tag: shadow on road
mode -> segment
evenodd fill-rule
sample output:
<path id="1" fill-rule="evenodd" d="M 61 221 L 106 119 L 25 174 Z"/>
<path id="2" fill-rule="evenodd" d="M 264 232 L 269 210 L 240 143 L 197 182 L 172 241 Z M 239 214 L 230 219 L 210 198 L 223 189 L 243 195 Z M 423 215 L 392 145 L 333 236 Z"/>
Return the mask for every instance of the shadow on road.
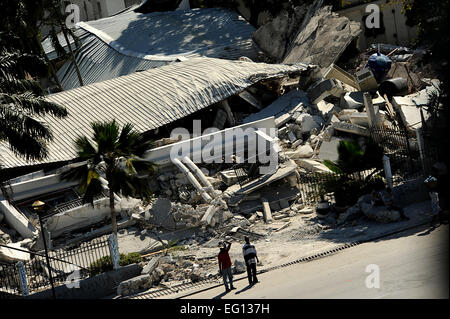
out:
<path id="1" fill-rule="evenodd" d="M 212 298 L 213 299 L 220 299 L 229 293 L 230 292 L 224 292 Z"/>
<path id="2" fill-rule="evenodd" d="M 236 295 L 241 293 L 253 287 L 254 286 L 253 284 L 249 284 L 249 285 L 240 290 L 234 293 L 236 294 Z"/>

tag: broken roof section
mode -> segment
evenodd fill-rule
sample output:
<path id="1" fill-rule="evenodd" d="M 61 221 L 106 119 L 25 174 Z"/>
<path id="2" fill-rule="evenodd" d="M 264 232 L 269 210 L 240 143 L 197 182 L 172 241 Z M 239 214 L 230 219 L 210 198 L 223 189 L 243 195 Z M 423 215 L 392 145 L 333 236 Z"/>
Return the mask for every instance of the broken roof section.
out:
<path id="1" fill-rule="evenodd" d="M 55 140 L 48 145 L 49 155 L 47 159 L 37 162 L 27 162 L 23 159 L 16 157 L 6 143 L 0 143 L 0 162 L 7 168 L 27 166 L 34 164 L 49 163 L 70 160 L 76 157 L 74 145 L 74 140 L 81 135 L 91 136 L 91 131 L 90 123 L 94 121 L 108 121 L 114 119 L 121 125 L 128 123 L 134 124 L 135 129 L 142 132 L 152 130 L 180 119 L 239 93 L 260 81 L 289 75 L 297 76 L 311 67 L 304 64 L 282 65 L 226 60 L 210 58 L 193 58 L 186 61 L 117 78 L 50 95 L 46 98 L 67 108 L 69 114 L 65 119 L 57 120 L 50 117 L 40 118 L 50 126 Z"/>
<path id="2" fill-rule="evenodd" d="M 255 29 L 234 11 L 215 8 L 211 9 L 199 9 L 143 14 L 132 11 L 99 20 L 79 23 L 76 35 L 80 38 L 82 45 L 77 54 L 77 60 L 85 85 L 107 80 L 120 76 L 165 65 L 191 57 L 202 56 L 234 60 L 244 56 L 254 59 L 258 56 L 258 49 L 252 39 L 252 35 Z M 68 60 L 57 73 L 64 89 L 78 88 L 79 84 L 73 65 Z M 54 55 L 51 45 L 44 41 L 43 45 L 49 57 Z"/>

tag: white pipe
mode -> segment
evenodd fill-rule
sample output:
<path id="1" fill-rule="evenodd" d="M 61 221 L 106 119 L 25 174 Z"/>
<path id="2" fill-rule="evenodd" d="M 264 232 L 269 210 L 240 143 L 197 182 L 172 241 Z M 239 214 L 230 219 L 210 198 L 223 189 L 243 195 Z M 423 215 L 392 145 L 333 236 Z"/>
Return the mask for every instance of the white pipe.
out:
<path id="1" fill-rule="evenodd" d="M 187 156 L 183 158 L 183 163 L 187 165 L 189 169 L 193 171 L 197 176 L 200 180 L 201 183 L 205 186 L 207 186 L 203 189 L 206 189 L 213 198 L 217 198 L 217 195 L 214 188 L 210 182 L 208 180 L 204 174 L 196 164 Z"/>
<path id="2" fill-rule="evenodd" d="M 191 183 L 200 193 L 203 198 L 207 203 L 211 202 L 212 198 L 210 196 L 201 185 L 194 176 L 184 164 L 177 158 L 173 158 L 172 161 L 187 177 L 188 179 Z"/>

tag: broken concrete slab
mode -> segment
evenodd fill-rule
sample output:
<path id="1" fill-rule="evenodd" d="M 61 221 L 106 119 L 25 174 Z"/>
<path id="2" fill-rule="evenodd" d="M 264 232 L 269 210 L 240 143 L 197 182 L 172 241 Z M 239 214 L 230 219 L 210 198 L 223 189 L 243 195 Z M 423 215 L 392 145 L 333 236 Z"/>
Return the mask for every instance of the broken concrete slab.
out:
<path id="1" fill-rule="evenodd" d="M 316 11 L 304 28 L 300 29 L 294 41 L 288 50 L 283 62 L 284 63 L 302 62 L 315 64 L 320 66 L 324 72 L 331 64 L 335 63 L 350 43 L 362 32 L 360 23 L 350 20 L 346 17 L 342 17 L 332 11 L 330 6 L 325 6 Z"/>
<path id="2" fill-rule="evenodd" d="M 309 88 L 308 92 L 308 96 L 310 100 L 314 105 L 321 101 L 325 98 L 331 95 L 339 98 L 345 92 L 341 84 L 335 79 L 329 78 L 331 79 L 324 79 L 316 83 Z"/>
<path id="3" fill-rule="evenodd" d="M 323 77 L 327 79 L 332 78 L 339 80 L 343 83 L 346 84 L 355 90 L 360 90 L 360 88 L 354 76 L 351 74 L 345 71 L 333 63 L 329 67 L 324 73 Z M 344 87 L 348 92 L 350 90 Z"/>
<path id="4" fill-rule="evenodd" d="M 26 216 L 12 205 L 5 200 L 0 200 L 0 211 L 2 211 L 5 220 L 9 226 L 15 230 L 24 238 L 32 238 L 37 236 L 38 232 L 36 228 L 32 224 Z"/>
<path id="5" fill-rule="evenodd" d="M 338 123 L 333 123 L 332 127 L 336 130 L 344 132 L 363 136 L 370 136 L 370 133 L 368 129 L 364 127 L 357 125 L 349 123 L 340 122 Z"/>
<path id="6" fill-rule="evenodd" d="M 297 166 L 295 163 L 288 165 L 284 167 L 280 167 L 274 174 L 269 174 L 259 178 L 258 179 L 247 184 L 242 186 L 242 188 L 237 191 L 235 195 L 249 194 L 263 187 L 288 176 L 295 173 Z"/>
<path id="7" fill-rule="evenodd" d="M 295 162 L 301 167 L 308 171 L 312 172 L 327 173 L 333 173 L 330 169 L 320 162 L 315 160 L 309 159 L 300 159 Z"/>
<path id="8" fill-rule="evenodd" d="M 314 153 L 314 151 L 312 147 L 308 144 L 307 144 L 299 146 L 295 151 L 289 151 L 285 152 L 285 155 L 292 159 L 306 158 L 310 158 Z"/>
<path id="9" fill-rule="evenodd" d="M 271 210 L 269 202 L 265 198 L 261 198 L 261 200 L 263 207 L 263 217 L 266 223 L 270 223 L 272 221 L 272 217 Z"/>
<path id="10" fill-rule="evenodd" d="M 334 104 L 330 103 L 328 103 L 322 100 L 323 101 L 318 102 L 317 105 L 318 110 L 320 111 L 323 118 L 328 121 L 331 120 L 332 116 L 335 114 L 339 113 L 341 110 L 341 108 Z"/>
<path id="11" fill-rule="evenodd" d="M 150 274 L 159 266 L 160 261 L 161 257 L 157 256 L 153 257 L 152 257 L 148 263 L 144 266 L 142 270 L 141 275 Z"/>
<path id="12" fill-rule="evenodd" d="M 334 162 L 338 160 L 338 148 L 339 144 L 342 139 L 338 138 L 332 138 L 329 142 L 323 141 L 320 147 L 319 155 L 319 159 L 322 160 L 327 160 L 332 161 Z"/>
<path id="13" fill-rule="evenodd" d="M 299 116 L 296 121 L 301 127 L 302 134 L 303 133 L 310 133 L 313 129 L 317 129 L 319 130 L 321 126 L 320 125 L 316 120 L 319 120 L 319 117 L 315 117 L 309 114 L 305 113 Z"/>
<path id="14" fill-rule="evenodd" d="M 287 46 L 299 28 L 307 12 L 309 5 L 307 4 L 303 4 L 300 6 L 295 7 L 293 11 L 282 10 L 272 19 L 257 29 L 253 35 L 253 39 L 258 46 L 265 54 L 278 61 L 279 61 L 284 57 Z"/>
<path id="15" fill-rule="evenodd" d="M 201 220 L 201 223 L 210 225 L 210 226 L 214 227 L 215 222 L 213 218 L 215 213 L 217 209 L 218 208 L 212 205 L 210 206 L 209 206 L 207 210 L 203 216 Z"/>
<path id="16" fill-rule="evenodd" d="M 120 296 L 126 296 L 144 290 L 146 290 L 152 287 L 153 283 L 152 277 L 148 274 L 144 274 L 146 275 L 141 275 L 122 282 L 119 285 L 117 289 L 117 295 Z"/>
<path id="17" fill-rule="evenodd" d="M 365 106 L 364 101 L 364 92 L 360 91 L 356 91 L 358 92 L 348 92 L 344 94 L 341 98 L 340 106 L 347 109 L 356 109 L 360 111 L 362 111 Z M 377 94 L 376 96 L 372 98 L 372 104 L 375 106 L 379 107 L 383 107 L 386 105 L 386 101 L 381 96 Z"/>
<path id="18" fill-rule="evenodd" d="M 304 107 L 309 106 L 310 102 L 305 91 L 299 90 L 293 90 L 281 96 L 276 100 L 272 103 L 260 111 L 256 113 L 254 113 L 243 119 L 243 123 L 248 123 L 264 119 L 273 116 L 275 117 L 275 126 L 280 127 L 290 120 L 295 111 L 300 110 Z"/>
<path id="19" fill-rule="evenodd" d="M 145 213 L 145 219 L 150 223 L 157 226 L 161 226 L 165 228 L 171 229 L 175 229 L 176 223 L 172 215 L 171 216 L 172 205 L 170 200 L 165 198 L 158 198 L 152 205 L 150 209 Z"/>
<path id="20" fill-rule="evenodd" d="M 420 109 L 413 100 L 412 96 L 407 96 L 403 97 L 392 97 L 392 104 L 396 111 L 400 116 L 401 119 L 405 125 L 409 130 L 415 130 L 422 127 L 422 122 L 421 118 Z M 422 110 L 425 121 L 430 117 L 429 113 L 424 110 Z"/>

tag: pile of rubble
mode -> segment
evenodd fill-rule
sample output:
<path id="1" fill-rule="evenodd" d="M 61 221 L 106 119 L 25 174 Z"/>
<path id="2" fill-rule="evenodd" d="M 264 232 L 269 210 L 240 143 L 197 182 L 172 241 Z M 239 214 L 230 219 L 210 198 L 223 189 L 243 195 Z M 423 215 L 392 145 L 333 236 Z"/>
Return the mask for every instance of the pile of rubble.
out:
<path id="1" fill-rule="evenodd" d="M 141 275 L 125 281 L 121 282 L 117 289 L 117 295 L 122 296 L 132 295 L 141 291 L 147 290 L 153 287 L 161 287 L 188 282 L 195 282 L 216 277 L 218 273 L 213 270 L 208 271 L 210 264 L 206 259 L 201 260 L 193 258 L 187 258 L 186 256 L 180 257 L 172 255 L 152 257 L 147 261 L 140 263 L 143 267 Z M 245 266 L 243 261 L 236 260 L 233 270 L 234 274 L 245 272 Z"/>

